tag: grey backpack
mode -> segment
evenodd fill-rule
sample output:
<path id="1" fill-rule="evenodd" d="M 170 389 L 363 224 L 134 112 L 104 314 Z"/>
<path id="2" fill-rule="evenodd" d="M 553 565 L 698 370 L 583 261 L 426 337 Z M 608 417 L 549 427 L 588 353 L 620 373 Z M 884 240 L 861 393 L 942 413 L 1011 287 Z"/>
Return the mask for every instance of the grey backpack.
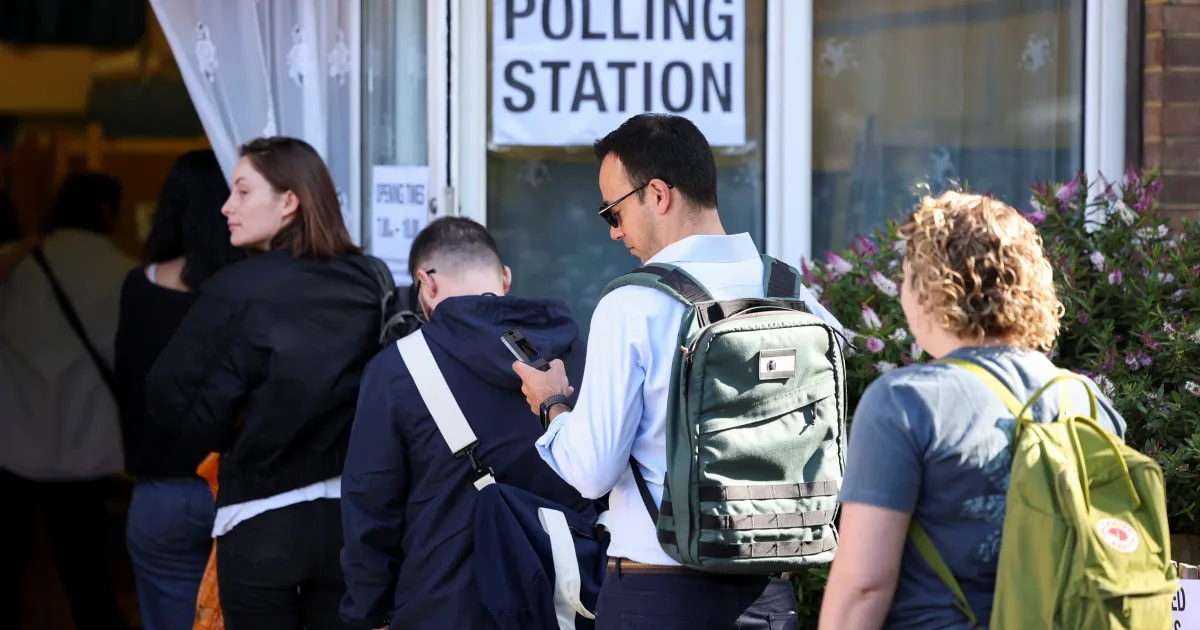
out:
<path id="1" fill-rule="evenodd" d="M 764 298 L 715 301 L 701 284 L 680 268 L 655 262 L 610 282 L 604 294 L 628 285 L 651 287 L 666 293 L 688 306 L 682 319 L 673 366 L 666 426 L 667 468 L 662 505 L 655 506 L 637 462 L 631 458 L 631 466 L 646 508 L 657 525 L 657 537 L 663 550 L 682 565 L 707 572 L 766 575 L 832 561 L 837 545 L 834 520 L 844 467 L 846 402 L 844 356 L 838 330 L 812 314 L 800 297 L 800 276 L 794 268 L 764 255 Z"/>

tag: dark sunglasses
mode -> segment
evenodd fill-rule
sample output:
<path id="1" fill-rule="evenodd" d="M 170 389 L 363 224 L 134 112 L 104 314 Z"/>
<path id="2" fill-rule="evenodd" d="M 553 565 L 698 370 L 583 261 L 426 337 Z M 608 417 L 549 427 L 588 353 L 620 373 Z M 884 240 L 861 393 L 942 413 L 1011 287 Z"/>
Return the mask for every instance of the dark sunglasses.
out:
<path id="1" fill-rule="evenodd" d="M 614 212 L 613 208 L 629 197 L 645 188 L 652 180 L 648 181 L 630 191 L 611 203 L 601 203 L 598 212 L 599 216 L 607 222 L 611 227 L 615 228 L 619 227 L 620 221 L 618 212 Z M 668 189 L 673 189 L 673 185 L 665 182 Z"/>

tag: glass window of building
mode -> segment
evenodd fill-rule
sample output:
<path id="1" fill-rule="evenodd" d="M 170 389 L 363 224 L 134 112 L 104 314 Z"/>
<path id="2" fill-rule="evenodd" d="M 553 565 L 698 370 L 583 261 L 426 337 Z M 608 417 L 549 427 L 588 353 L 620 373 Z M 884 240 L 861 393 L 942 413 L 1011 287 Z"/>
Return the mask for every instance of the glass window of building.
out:
<path id="1" fill-rule="evenodd" d="M 854 0 L 816 0 L 814 8 L 813 105 L 813 253 L 817 255 L 846 246 L 857 234 L 868 234 L 889 218 L 907 216 L 924 189 L 940 192 L 956 182 L 986 192 L 1028 212 L 1029 186 L 1037 179 L 1068 180 L 1083 167 L 1084 2 L 1080 0 Z"/>
<path id="2" fill-rule="evenodd" d="M 373 233 L 385 226 L 374 219 L 372 192 L 374 185 L 372 167 L 376 165 L 428 166 L 427 36 L 427 0 L 365 0 L 362 7 L 362 102 L 363 114 L 362 165 L 363 245 L 370 247 Z M 404 266 L 377 253 L 395 270 Z M 407 272 L 403 271 L 397 281 L 407 280 Z"/>

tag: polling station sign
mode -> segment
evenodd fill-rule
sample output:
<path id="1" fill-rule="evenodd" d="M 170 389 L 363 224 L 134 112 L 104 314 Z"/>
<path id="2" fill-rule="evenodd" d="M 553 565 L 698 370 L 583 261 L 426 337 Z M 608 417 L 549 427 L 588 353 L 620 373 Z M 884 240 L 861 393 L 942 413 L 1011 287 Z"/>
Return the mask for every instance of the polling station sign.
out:
<path id="1" fill-rule="evenodd" d="M 492 143 L 498 145 L 547 146 L 585 146 L 610 132 L 632 115 L 647 112 L 679 114 L 691 118 L 714 146 L 743 146 L 746 134 L 745 54 L 746 26 L 743 0 L 494 0 L 492 44 Z"/>

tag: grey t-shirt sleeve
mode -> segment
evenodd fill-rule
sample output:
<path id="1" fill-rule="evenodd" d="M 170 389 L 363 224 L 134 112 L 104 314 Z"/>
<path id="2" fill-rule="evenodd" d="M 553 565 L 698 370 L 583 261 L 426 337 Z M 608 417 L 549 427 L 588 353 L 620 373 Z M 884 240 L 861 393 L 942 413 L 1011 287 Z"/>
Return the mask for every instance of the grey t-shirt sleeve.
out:
<path id="1" fill-rule="evenodd" d="M 896 383 L 894 379 L 885 377 L 877 380 L 868 387 L 858 404 L 850 430 L 850 442 L 847 454 L 847 466 L 839 499 L 843 503 L 860 503 L 908 513 L 914 512 L 920 492 L 923 470 L 924 450 L 916 436 L 911 421 L 914 415 L 920 417 L 920 409 L 907 409 L 901 401 L 909 397 L 896 390 L 906 385 Z"/>

